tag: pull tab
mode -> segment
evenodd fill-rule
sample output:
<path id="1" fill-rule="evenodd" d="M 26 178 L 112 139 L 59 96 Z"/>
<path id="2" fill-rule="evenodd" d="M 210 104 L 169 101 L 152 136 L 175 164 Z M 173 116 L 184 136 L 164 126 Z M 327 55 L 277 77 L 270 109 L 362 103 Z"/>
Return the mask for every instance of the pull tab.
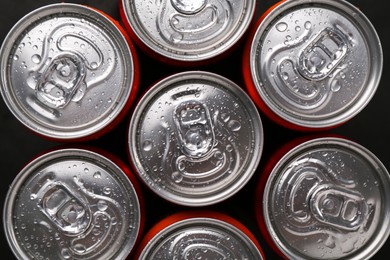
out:
<path id="1" fill-rule="evenodd" d="M 173 116 L 180 142 L 182 151 L 184 154 L 190 157 L 197 158 L 205 156 L 212 148 L 214 143 L 214 133 L 211 118 L 207 107 L 203 104 L 197 101 L 187 101 L 179 104 L 175 111 Z"/>
<path id="2" fill-rule="evenodd" d="M 85 63 L 83 61 L 77 54 L 71 53 L 66 53 L 54 58 L 49 65 L 44 71 L 40 77 L 35 88 L 37 99 L 47 106 L 53 108 L 63 108 L 70 102 L 79 89 L 85 86 L 84 80 L 86 73 Z"/>
<path id="3" fill-rule="evenodd" d="M 363 223 L 368 211 L 368 206 L 363 197 L 359 193 L 333 185 L 326 184 L 317 186 L 311 194 L 310 205 L 313 216 L 319 221 L 328 225 L 332 225 L 345 230 L 357 230 Z"/>
<path id="4" fill-rule="evenodd" d="M 40 210 L 61 230 L 72 235 L 77 235 L 83 233 L 89 227 L 90 221 L 90 213 L 87 206 L 80 200 L 74 196 L 72 194 L 66 187 L 61 184 L 57 183 L 48 182 L 45 186 L 41 188 L 41 192 L 37 193 L 37 198 L 41 201 L 39 205 Z M 52 185 L 51 189 L 46 190 L 50 185 Z"/>
<path id="5" fill-rule="evenodd" d="M 321 31 L 303 50 L 299 55 L 298 64 L 298 71 L 303 77 L 309 80 L 321 80 L 327 77 L 346 55 L 348 51 L 347 37 L 339 30 L 328 27 Z"/>

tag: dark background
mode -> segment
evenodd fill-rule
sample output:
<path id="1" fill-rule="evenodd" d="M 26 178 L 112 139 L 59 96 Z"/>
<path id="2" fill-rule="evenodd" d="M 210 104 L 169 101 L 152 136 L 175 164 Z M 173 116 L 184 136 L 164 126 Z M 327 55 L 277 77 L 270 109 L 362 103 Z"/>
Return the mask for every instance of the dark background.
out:
<path id="1" fill-rule="evenodd" d="M 384 66 L 380 85 L 374 97 L 369 104 L 361 113 L 345 124 L 333 130 L 325 132 L 339 134 L 353 140 L 369 149 L 390 169 L 390 156 L 388 147 L 390 139 L 390 116 L 388 116 L 390 92 L 388 85 L 390 81 L 390 70 L 386 63 L 389 59 L 388 51 L 390 50 L 388 17 L 390 13 L 385 0 L 351 0 L 350 2 L 359 8 L 372 22 L 378 33 L 382 43 L 384 58 Z M 50 148 L 57 147 L 60 143 L 46 140 L 28 130 L 14 118 L 0 97 L 0 205 L 3 206 L 8 187 L 22 167 L 38 154 Z M 275 259 L 275 255 L 265 243 L 255 223 L 254 209 L 254 191 L 259 178 L 259 171 L 244 188 L 231 198 L 209 208 L 229 214 L 243 223 L 255 234 L 268 258 Z M 1 0 L 0 9 L 0 42 L 2 42 L 8 32 L 17 21 L 31 11 L 46 4 L 62 2 L 64 1 L 35 0 Z M 265 143 L 263 155 L 259 169 L 264 166 L 274 150 L 284 143 L 307 134 L 284 129 L 262 116 L 265 138 Z M 117 155 L 128 164 L 128 160 L 126 152 L 126 132 L 130 111 L 126 120 L 120 123 L 118 127 L 106 135 L 97 140 L 87 142 L 87 144 L 102 148 Z M 173 73 L 185 70 L 160 64 L 145 55 L 137 48 L 141 67 L 141 78 L 140 93 L 154 82 Z M 166 202 L 152 194 L 145 187 L 144 192 L 146 211 L 146 221 L 145 232 L 157 221 L 165 216 L 189 208 L 176 206 Z M 227 57 L 223 61 L 207 66 L 191 68 L 218 73 L 242 85 L 241 63 L 242 53 L 242 44 L 235 52 Z M 95 0 L 77 1 L 73 0 L 68 2 L 84 4 L 104 11 L 115 19 L 119 20 L 119 9 L 117 0 Z M 1 259 L 15 259 L 9 248 L 2 227 L 0 239 Z M 272 0 L 257 1 L 257 16 L 278 1 Z M 388 240 L 373 259 L 386 259 L 386 253 L 390 252 L 390 241 Z"/>

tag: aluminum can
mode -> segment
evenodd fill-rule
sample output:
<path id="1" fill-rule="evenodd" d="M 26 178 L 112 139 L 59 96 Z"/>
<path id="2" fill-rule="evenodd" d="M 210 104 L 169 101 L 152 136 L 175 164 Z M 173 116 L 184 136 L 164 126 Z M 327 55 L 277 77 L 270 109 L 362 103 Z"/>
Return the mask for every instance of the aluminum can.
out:
<path id="1" fill-rule="evenodd" d="M 210 211 L 204 212 L 180 212 L 165 218 L 155 225 L 151 229 L 143 238 L 137 251 L 138 259 L 160 259 L 164 260 L 173 259 L 254 259 L 258 260 L 265 259 L 261 248 L 254 236 L 243 224 L 227 215 L 217 212 Z"/>
<path id="2" fill-rule="evenodd" d="M 322 130 L 336 127 L 346 122 L 355 116 L 369 103 L 376 91 L 380 80 L 383 64 L 383 55 L 380 41 L 374 27 L 361 11 L 346 1 L 340 0 L 335 1 L 319 0 L 298 0 L 294 1 L 281 1 L 269 9 L 259 20 L 247 42 L 243 62 L 243 72 L 247 88 L 256 103 L 271 119 L 280 124 L 291 129 L 304 131 L 315 130 Z"/>
<path id="3" fill-rule="evenodd" d="M 274 161 L 267 166 L 258 187 L 256 198 L 256 213 L 259 226 L 266 240 L 277 253 L 286 259 L 367 259 L 373 256 L 385 243 L 390 233 L 390 224 L 389 220 L 390 210 L 390 179 L 389 174 L 385 167 L 375 155 L 361 145 L 341 137 L 318 137 L 304 141 L 296 141 L 284 147 L 275 154 Z"/>
<path id="4" fill-rule="evenodd" d="M 124 164 L 111 155 L 107 157 L 90 149 L 66 148 L 47 152 L 32 161 L 22 169 L 11 185 L 6 198 L 3 214 L 3 221 L 5 233 L 10 246 L 15 255 L 19 259 L 125 259 L 132 249 L 142 230 L 143 221 L 142 208 L 142 198 L 136 179 Z"/>
<path id="5" fill-rule="evenodd" d="M 63 3 L 45 6 L 35 10 L 23 17 L 10 31 L 4 41 L 0 52 L 1 72 L 1 93 L 8 107 L 18 120 L 30 129 L 42 136 L 59 141 L 77 141 L 96 138 L 109 131 L 122 119 L 132 103 L 138 84 L 138 64 L 137 57 L 129 38 L 119 24 L 100 11 L 81 5 Z"/>
<path id="6" fill-rule="evenodd" d="M 255 105 L 240 87 L 226 78 L 213 73 L 201 71 L 189 71 L 172 75 L 160 81 L 151 87 L 138 102 L 131 119 L 128 134 L 128 148 L 130 157 L 134 170 L 148 187 L 161 197 L 171 202 L 188 206 L 202 206 L 214 204 L 228 198 L 240 190 L 249 180 L 255 171 L 259 163 L 263 146 L 263 130 L 261 120 Z"/>
<path id="7" fill-rule="evenodd" d="M 134 40 L 144 51 L 160 61 L 176 65 L 192 65 L 212 61 L 217 59 L 224 54 L 234 49 L 247 31 L 254 17 L 256 0 L 205 0 L 195 1 L 187 0 L 183 1 L 177 0 L 146 1 L 142 0 L 120 0 L 120 14 L 125 27 Z"/>

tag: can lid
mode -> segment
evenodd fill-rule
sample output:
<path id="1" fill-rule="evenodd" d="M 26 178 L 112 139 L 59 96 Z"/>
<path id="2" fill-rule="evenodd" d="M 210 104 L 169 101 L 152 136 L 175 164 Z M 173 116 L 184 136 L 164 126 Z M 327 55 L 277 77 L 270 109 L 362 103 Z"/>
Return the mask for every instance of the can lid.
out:
<path id="1" fill-rule="evenodd" d="M 365 148 L 351 141 L 339 138 L 319 138 L 304 143 L 294 148 L 281 159 L 271 172 L 264 191 L 263 206 L 265 223 L 276 245 L 286 256 L 296 259 L 336 259 L 340 258 L 359 259 L 367 259 L 376 253 L 388 238 L 390 231 L 390 224 L 388 220 L 390 216 L 390 180 L 389 173 L 380 161 L 370 152 Z"/>
<path id="2" fill-rule="evenodd" d="M 250 65 L 253 82 L 262 101 L 279 117 L 292 124 L 307 128 L 326 128 L 340 125 L 353 117 L 365 107 L 376 91 L 382 71 L 383 61 L 381 45 L 377 34 L 371 23 L 360 10 L 345 1 L 308 0 L 284 1 L 267 14 L 258 27 L 251 45 L 250 58 Z"/>
<path id="3" fill-rule="evenodd" d="M 212 73 L 197 71 L 190 71 L 173 75 L 157 83 L 145 94 L 136 107 L 129 128 L 129 147 L 130 155 L 137 172 L 141 178 L 155 193 L 169 201 L 182 205 L 201 206 L 217 203 L 231 196 L 240 190 L 250 179 L 259 163 L 263 146 L 263 129 L 259 114 L 254 104 L 242 89 L 234 83 L 223 77 Z"/>
<path id="4" fill-rule="evenodd" d="M 251 239 L 246 234 L 236 227 L 229 223 L 218 219 L 206 217 L 193 217 L 176 222 L 164 228 L 152 238 L 142 251 L 139 259 L 196 259 L 263 259 L 262 254 Z"/>
<path id="5" fill-rule="evenodd" d="M 228 1 L 212 0 L 189 1 L 167 0 L 157 1 L 154 3 L 142 0 L 122 0 L 122 5 L 124 10 L 126 22 L 130 25 L 132 31 L 140 41 L 153 51 L 167 58 L 179 61 L 202 61 L 208 59 L 213 58 L 226 51 L 239 41 L 246 31 L 250 24 L 254 15 L 256 1 L 252 0 L 232 0 Z"/>
<path id="6" fill-rule="evenodd" d="M 41 135 L 56 139 L 74 139 L 88 137 L 100 131 L 112 122 L 124 108 L 130 96 L 134 79 L 133 55 L 123 34 L 109 18 L 97 11 L 81 5 L 63 3 L 50 5 L 39 8 L 23 17 L 11 30 L 4 41 L 1 50 L 1 93 L 7 105 L 16 118 L 29 128 Z"/>
<path id="7" fill-rule="evenodd" d="M 21 259 L 41 258 L 46 259 L 58 258 L 65 259 L 111 259 L 116 257 L 124 259 L 131 251 L 140 232 L 141 211 L 138 197 L 134 188 L 124 171 L 107 158 L 88 150 L 70 148 L 57 150 L 44 154 L 27 165 L 16 177 L 9 190 L 6 200 L 3 215 L 3 222 L 6 235 L 11 248 L 16 256 Z"/>

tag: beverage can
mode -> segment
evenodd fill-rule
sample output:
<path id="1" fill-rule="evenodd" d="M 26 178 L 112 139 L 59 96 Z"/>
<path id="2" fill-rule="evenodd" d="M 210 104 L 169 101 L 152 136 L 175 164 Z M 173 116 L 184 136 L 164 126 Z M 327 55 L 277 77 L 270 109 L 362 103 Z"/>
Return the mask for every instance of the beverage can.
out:
<path id="1" fill-rule="evenodd" d="M 248 96 L 238 85 L 224 77 L 213 73 L 202 71 L 188 71 L 174 74 L 158 82 L 149 89 L 138 102 L 131 118 L 128 133 L 128 146 L 129 156 L 136 173 L 150 189 L 161 197 L 171 202 L 188 206 L 202 206 L 214 204 L 228 198 L 240 190 L 250 179 L 259 164 L 263 146 L 263 130 L 260 116 L 256 107 Z"/>
<path id="2" fill-rule="evenodd" d="M 138 62 L 136 54 L 130 41 L 124 30 L 112 18 L 98 10 L 82 5 L 61 3 L 44 6 L 33 11 L 18 21 L 5 38 L 0 52 L 1 72 L 1 93 L 7 106 L 13 114 L 20 122 L 33 131 L 46 138 L 61 141 L 82 141 L 99 137 L 113 128 L 124 116 L 129 109 L 134 98 L 138 83 Z"/>
<path id="3" fill-rule="evenodd" d="M 254 16 L 256 1 L 252 0 L 209 0 L 193 1 L 165 0 L 152 2 L 140 0 L 120 0 L 120 14 L 125 27 L 134 40 L 142 49 L 153 57 L 161 61 L 176 65 L 204 63 L 213 60 L 234 48 L 245 34 L 251 23 Z"/>
<path id="4" fill-rule="evenodd" d="M 383 64 L 383 55 L 380 40 L 372 24 L 360 10 L 346 1 L 305 0 L 281 1 L 269 9 L 258 21 L 247 42 L 243 62 L 243 72 L 247 88 L 256 104 L 274 121 L 286 127 L 303 131 L 328 129 L 341 125 L 355 116 L 367 105 L 374 95 L 378 86 L 381 76 Z"/>
<path id="5" fill-rule="evenodd" d="M 153 226 L 149 232 L 145 235 L 141 242 L 137 259 L 260 259 L 264 259 L 262 249 L 252 233 L 241 223 L 235 219 L 225 214 L 212 211 L 200 212 L 180 212 L 165 218 Z"/>
<path id="6" fill-rule="evenodd" d="M 25 166 L 16 177 L 9 189 L 6 199 L 3 214 L 3 221 L 6 238 L 17 259 L 125 259 L 130 253 L 142 231 L 143 222 L 142 203 L 142 198 L 136 179 L 125 165 L 112 155 L 82 148 L 61 148 L 42 154 Z"/>
<path id="7" fill-rule="evenodd" d="M 387 170 L 377 157 L 364 147 L 354 142 L 341 137 L 318 137 L 304 141 L 293 142 L 293 146 L 288 145 L 277 152 L 275 160 L 267 166 L 262 179 L 259 183 L 257 195 L 256 211 L 259 227 L 272 248 L 284 258 L 295 259 L 367 259 L 373 256 L 387 240 L 390 232 L 390 223 L 388 219 L 390 212 L 389 204 L 390 196 L 390 178 Z"/>

